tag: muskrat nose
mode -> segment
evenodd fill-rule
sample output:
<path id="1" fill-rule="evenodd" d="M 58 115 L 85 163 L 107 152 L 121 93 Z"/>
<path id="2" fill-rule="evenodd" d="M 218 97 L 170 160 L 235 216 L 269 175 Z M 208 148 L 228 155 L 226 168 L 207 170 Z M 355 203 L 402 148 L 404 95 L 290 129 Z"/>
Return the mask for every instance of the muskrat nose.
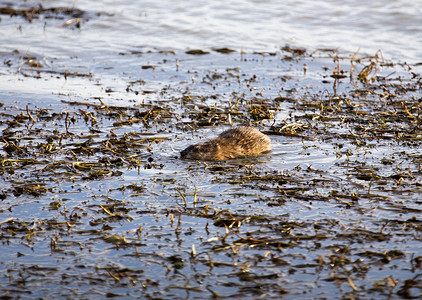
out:
<path id="1" fill-rule="evenodd" d="M 189 152 L 190 152 L 193 147 L 191 144 L 190 146 L 185 149 L 184 150 L 180 152 L 181 156 L 181 158 L 185 158 Z"/>

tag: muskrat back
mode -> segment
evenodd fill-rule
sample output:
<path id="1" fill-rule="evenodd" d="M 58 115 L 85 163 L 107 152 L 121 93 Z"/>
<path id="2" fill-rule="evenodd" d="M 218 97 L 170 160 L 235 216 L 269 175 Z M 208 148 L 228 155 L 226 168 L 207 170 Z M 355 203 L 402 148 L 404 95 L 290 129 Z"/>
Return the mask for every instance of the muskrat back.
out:
<path id="1" fill-rule="evenodd" d="M 252 127 L 244 126 L 233 128 L 222 132 L 218 137 L 208 141 L 189 146 L 180 153 L 182 158 L 201 160 L 224 160 L 249 156 L 255 156 L 271 150 L 271 138 Z"/>

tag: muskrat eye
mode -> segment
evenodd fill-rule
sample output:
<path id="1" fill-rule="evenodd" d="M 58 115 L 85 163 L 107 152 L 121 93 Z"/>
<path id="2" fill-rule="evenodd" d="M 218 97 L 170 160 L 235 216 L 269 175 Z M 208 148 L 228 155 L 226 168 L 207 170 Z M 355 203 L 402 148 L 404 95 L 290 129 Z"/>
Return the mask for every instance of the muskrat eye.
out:
<path id="1" fill-rule="evenodd" d="M 196 146 L 192 146 L 192 147 L 191 151 L 194 152 L 199 152 L 200 151 L 200 147 Z"/>

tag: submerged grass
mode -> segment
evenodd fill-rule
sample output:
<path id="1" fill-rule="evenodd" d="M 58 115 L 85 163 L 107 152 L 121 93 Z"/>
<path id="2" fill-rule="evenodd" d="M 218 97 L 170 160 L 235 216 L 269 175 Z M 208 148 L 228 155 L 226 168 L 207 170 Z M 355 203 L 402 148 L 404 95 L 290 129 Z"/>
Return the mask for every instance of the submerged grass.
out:
<path id="1" fill-rule="evenodd" d="M 107 105 L 102 101 L 62 101 L 60 109 L 25 106 L 13 109 L 5 103 L 2 107 L 0 173 L 2 184 L 0 203 L 1 290 L 4 297 L 61 297 L 71 295 L 80 299 L 94 294 L 101 298 L 201 298 L 205 297 L 310 299 L 315 297 L 356 298 L 419 298 L 422 291 L 420 272 L 422 263 L 421 176 L 421 77 L 410 66 L 385 62 L 380 51 L 369 57 L 358 56 L 340 57 L 325 49 L 320 59 L 328 58 L 331 68 L 315 71 L 305 49 L 285 47 L 281 53 L 237 53 L 227 48 L 217 48 L 212 52 L 193 48 L 184 54 L 204 64 L 198 69 L 184 71 L 191 80 L 190 89 L 180 82 L 174 91 L 166 86 L 160 91 L 142 94 L 159 94 L 158 100 L 132 105 Z M 274 154 L 224 162 L 180 161 L 177 154 L 186 144 L 186 140 L 215 126 L 222 126 L 248 124 L 258 127 L 273 138 Z M 306 61 L 305 79 L 278 75 L 268 78 L 260 67 L 273 68 L 276 61 L 302 67 Z M 320 74 L 316 82 L 326 85 L 311 92 L 288 87 L 304 84 L 307 74 Z M 216 61 L 223 55 L 235 65 L 242 61 L 244 71 L 230 64 L 214 70 L 204 67 L 210 58 Z M 157 72 L 155 76 L 169 77 L 163 63 L 147 63 L 142 72 Z M 274 92 L 274 80 L 280 81 L 287 87 Z M 34 66 L 26 64 L 18 67 L 30 75 Z M 177 73 L 182 64 L 186 69 L 186 60 L 177 60 Z M 284 143 L 300 146 L 285 146 L 286 153 L 278 149 Z M 129 87 L 127 93 L 137 95 Z M 128 87 L 137 83 L 128 80 Z M 327 159 L 327 166 L 318 161 Z"/>

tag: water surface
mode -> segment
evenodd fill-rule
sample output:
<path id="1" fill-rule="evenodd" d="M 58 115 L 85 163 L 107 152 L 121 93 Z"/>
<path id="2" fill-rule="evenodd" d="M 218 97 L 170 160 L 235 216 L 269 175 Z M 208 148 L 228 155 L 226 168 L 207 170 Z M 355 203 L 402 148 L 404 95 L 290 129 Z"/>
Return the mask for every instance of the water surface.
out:
<path id="1" fill-rule="evenodd" d="M 46 298 L 198 298 L 225 297 L 245 299 L 266 298 L 304 299 L 327 298 L 417 298 L 421 293 L 421 191 L 420 116 L 421 66 L 417 47 L 421 44 L 421 9 L 417 2 L 397 1 L 370 2 L 362 1 L 273 1 L 178 2 L 166 1 L 42 1 L 43 11 L 20 16 L 0 15 L 0 46 L 1 159 L 0 168 L 0 291 L 5 297 Z M 180 160 L 178 153 L 188 145 L 214 137 L 227 127 L 249 123 L 270 135 L 274 150 L 262 156 L 222 162 L 204 162 Z M 1 6 L 19 9 L 38 8 L 38 3 L 2 1 Z M 202 49 L 203 55 L 187 54 L 191 49 Z M 215 50 L 225 47 L 235 51 L 227 54 Z M 60 7 L 75 8 L 68 11 L 46 9 Z"/>

